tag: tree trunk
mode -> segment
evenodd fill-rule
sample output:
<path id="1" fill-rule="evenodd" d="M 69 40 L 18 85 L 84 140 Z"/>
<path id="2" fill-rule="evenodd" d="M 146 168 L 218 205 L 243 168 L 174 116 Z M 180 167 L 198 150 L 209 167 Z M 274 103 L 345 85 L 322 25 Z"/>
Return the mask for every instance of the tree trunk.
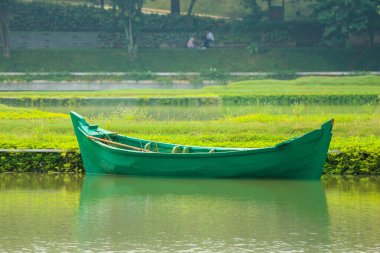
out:
<path id="1" fill-rule="evenodd" d="M 192 15 L 193 8 L 196 2 L 196 0 L 191 0 L 188 10 L 187 15 L 190 16 Z"/>
<path id="2" fill-rule="evenodd" d="M 128 21 L 127 25 L 125 22 L 124 27 L 125 33 L 126 43 L 128 54 L 132 59 L 135 59 L 137 55 L 137 45 L 135 45 L 133 37 L 132 27 L 132 16 L 128 16 Z"/>
<path id="3" fill-rule="evenodd" d="M 0 9 L 0 46 L 2 46 L 2 53 L 5 58 L 10 58 L 11 56 L 10 46 L 9 35 L 9 13 L 8 8 L 5 7 Z"/>
<path id="4" fill-rule="evenodd" d="M 371 48 L 375 47 L 374 46 L 374 34 L 375 32 L 373 31 L 375 30 L 370 27 L 369 30 L 370 45 Z"/>
<path id="5" fill-rule="evenodd" d="M 196 2 L 196 0 L 191 0 L 188 10 L 187 15 L 187 26 L 188 28 L 192 28 L 193 26 L 193 19 L 192 14 L 193 8 Z"/>
<path id="6" fill-rule="evenodd" d="M 137 5 L 137 14 L 142 14 L 142 10 L 143 2 L 145 1 L 141 0 L 138 0 Z"/>
<path id="7" fill-rule="evenodd" d="M 268 20 L 272 20 L 272 0 L 267 0 L 267 4 L 268 12 L 267 11 L 268 15 Z"/>
<path id="8" fill-rule="evenodd" d="M 267 0 L 268 11 L 270 12 L 272 7 L 272 0 Z"/>
<path id="9" fill-rule="evenodd" d="M 103 10 L 104 8 L 104 0 L 100 0 L 100 6 Z"/>
<path id="10" fill-rule="evenodd" d="M 176 15 L 180 15 L 180 0 L 171 0 L 171 12 L 172 16 L 173 14 Z"/>

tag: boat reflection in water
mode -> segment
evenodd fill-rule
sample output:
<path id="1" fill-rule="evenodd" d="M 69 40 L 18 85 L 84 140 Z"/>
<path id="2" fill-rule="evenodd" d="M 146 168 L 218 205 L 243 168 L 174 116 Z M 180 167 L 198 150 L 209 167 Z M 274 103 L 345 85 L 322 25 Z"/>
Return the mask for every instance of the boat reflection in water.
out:
<path id="1" fill-rule="evenodd" d="M 82 242 L 92 249 L 106 250 L 167 251 L 195 251 L 240 252 L 248 250 L 260 250 L 271 251 L 296 250 L 317 252 L 323 250 L 324 246 L 329 244 L 327 234 L 328 218 L 325 195 L 320 181 L 254 180 L 229 180 L 138 178 L 133 178 L 116 176 L 86 175 L 80 198 L 79 223 L 79 236 Z"/>

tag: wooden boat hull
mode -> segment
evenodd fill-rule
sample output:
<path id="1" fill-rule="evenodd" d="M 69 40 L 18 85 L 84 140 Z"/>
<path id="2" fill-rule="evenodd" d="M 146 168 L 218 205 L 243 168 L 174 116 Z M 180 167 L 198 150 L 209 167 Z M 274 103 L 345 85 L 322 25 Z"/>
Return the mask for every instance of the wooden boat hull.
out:
<path id="1" fill-rule="evenodd" d="M 305 179 L 319 179 L 322 173 L 332 133 L 333 120 L 327 122 L 319 129 L 299 137 L 280 143 L 276 146 L 258 149 L 233 149 L 212 153 L 167 153 L 145 152 L 124 149 L 91 139 L 88 137 L 111 132 L 106 131 L 95 126 L 91 126 L 78 114 L 71 112 L 74 128 L 81 152 L 86 173 L 93 174 L 117 174 L 139 176 L 180 177 L 223 178 L 282 178 Z M 138 141 L 147 143 L 146 139 Z"/>

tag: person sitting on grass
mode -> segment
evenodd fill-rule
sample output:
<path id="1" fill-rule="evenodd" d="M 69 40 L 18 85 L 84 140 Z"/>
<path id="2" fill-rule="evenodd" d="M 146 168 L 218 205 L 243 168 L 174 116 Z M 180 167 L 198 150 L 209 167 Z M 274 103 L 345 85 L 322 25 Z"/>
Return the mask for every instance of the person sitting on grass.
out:
<path id="1" fill-rule="evenodd" d="M 208 31 L 207 30 L 206 34 L 205 38 L 204 36 L 203 47 L 201 48 L 206 49 L 210 47 L 210 43 L 214 42 L 215 38 L 212 32 Z"/>
<path id="2" fill-rule="evenodd" d="M 195 39 L 196 38 L 192 37 L 188 40 L 187 44 L 187 48 L 191 49 L 195 48 L 195 43 L 194 45 Z"/>

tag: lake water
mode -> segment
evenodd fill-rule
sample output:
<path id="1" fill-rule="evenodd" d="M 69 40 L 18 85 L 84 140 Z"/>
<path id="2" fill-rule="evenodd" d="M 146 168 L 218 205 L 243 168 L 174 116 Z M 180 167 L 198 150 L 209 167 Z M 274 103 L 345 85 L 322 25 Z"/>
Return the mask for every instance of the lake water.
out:
<path id="1" fill-rule="evenodd" d="M 271 252 L 380 252 L 380 177 L 354 177 L 350 178 L 336 177 L 325 177 L 320 181 L 254 180 L 222 180 L 137 178 L 113 176 L 56 175 L 32 174 L 0 174 L 0 252 Z"/>

